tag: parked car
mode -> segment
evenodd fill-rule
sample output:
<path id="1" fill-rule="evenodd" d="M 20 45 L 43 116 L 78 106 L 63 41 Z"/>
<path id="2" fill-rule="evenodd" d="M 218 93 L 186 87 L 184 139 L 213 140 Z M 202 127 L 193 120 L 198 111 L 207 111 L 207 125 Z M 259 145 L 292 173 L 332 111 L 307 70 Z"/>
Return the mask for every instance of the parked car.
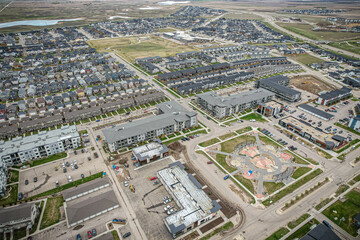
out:
<path id="1" fill-rule="evenodd" d="M 72 177 L 70 176 L 68 176 L 68 182 L 72 182 Z"/>
<path id="2" fill-rule="evenodd" d="M 97 235 L 97 233 L 96 229 L 92 229 L 92 235 L 95 236 Z"/>
<path id="3" fill-rule="evenodd" d="M 96 151 L 94 154 L 95 159 L 96 158 L 98 158 L 98 155 Z"/>
<path id="4" fill-rule="evenodd" d="M 27 180 L 25 180 L 25 185 L 28 185 L 29 181 Z"/>
<path id="5" fill-rule="evenodd" d="M 212 161 L 208 161 L 207 164 L 212 164 L 213 162 Z"/>
<path id="6" fill-rule="evenodd" d="M 80 234 L 77 234 L 77 240 L 82 240 L 82 238 Z"/>
<path id="7" fill-rule="evenodd" d="M 37 182 L 38 178 L 37 180 L 37 177 L 34 177 L 34 182 Z"/>
<path id="8" fill-rule="evenodd" d="M 127 181 L 124 181 L 124 186 L 126 187 L 130 186 L 129 185 Z"/>
<path id="9" fill-rule="evenodd" d="M 123 237 L 124 238 L 126 238 L 130 236 L 131 234 L 132 233 L 128 232 L 124 234 Z"/>
<path id="10" fill-rule="evenodd" d="M 66 173 L 67 171 L 67 169 L 65 168 L 63 168 L 63 172 Z"/>
<path id="11" fill-rule="evenodd" d="M 23 194 L 20 192 L 18 195 L 18 200 L 22 200 L 23 198 Z"/>
<path id="12" fill-rule="evenodd" d="M 157 177 L 155 176 L 153 177 L 151 177 L 150 180 L 152 181 L 157 179 Z"/>
<path id="13" fill-rule="evenodd" d="M 81 178 L 85 178 L 84 174 L 81 174 Z"/>
<path id="14" fill-rule="evenodd" d="M 92 233 L 93 232 L 89 231 L 87 233 L 89 239 L 92 238 Z"/>
<path id="15" fill-rule="evenodd" d="M 227 174 L 224 178 L 225 181 L 227 179 L 231 176 L 228 175 Z"/>
<path id="16" fill-rule="evenodd" d="M 153 185 L 155 185 L 159 184 L 159 181 L 155 181 L 154 180 Z"/>
<path id="17" fill-rule="evenodd" d="M 65 165 L 68 167 L 70 166 L 70 163 L 68 162 L 67 161 Z"/>
<path id="18" fill-rule="evenodd" d="M 61 186 L 59 185 L 59 181 L 56 181 L 56 187 L 57 187 Z"/>
<path id="19" fill-rule="evenodd" d="M 78 165 L 76 163 L 74 166 L 75 169 L 78 169 Z"/>
<path id="20" fill-rule="evenodd" d="M 77 151 L 75 149 L 74 154 L 77 155 Z"/>

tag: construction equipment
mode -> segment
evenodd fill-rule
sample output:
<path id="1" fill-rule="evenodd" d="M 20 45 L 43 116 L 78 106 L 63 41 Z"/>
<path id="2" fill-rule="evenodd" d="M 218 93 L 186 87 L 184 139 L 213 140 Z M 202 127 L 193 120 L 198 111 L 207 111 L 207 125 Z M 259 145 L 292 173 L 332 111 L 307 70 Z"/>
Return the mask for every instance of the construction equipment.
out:
<path id="1" fill-rule="evenodd" d="M 135 187 L 132 185 L 129 186 L 129 187 L 132 192 L 135 192 Z"/>

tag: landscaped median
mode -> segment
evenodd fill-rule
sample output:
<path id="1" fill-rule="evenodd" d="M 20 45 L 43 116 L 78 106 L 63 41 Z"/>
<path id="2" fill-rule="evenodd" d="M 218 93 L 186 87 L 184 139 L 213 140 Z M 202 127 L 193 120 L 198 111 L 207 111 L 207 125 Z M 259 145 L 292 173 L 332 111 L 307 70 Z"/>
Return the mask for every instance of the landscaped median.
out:
<path id="1" fill-rule="evenodd" d="M 288 233 L 290 231 L 287 228 L 283 227 L 279 229 L 271 235 L 264 240 L 278 240 L 280 239 Z"/>
<path id="2" fill-rule="evenodd" d="M 205 240 L 209 239 L 213 236 L 219 233 L 230 229 L 234 227 L 234 225 L 230 220 L 229 222 L 223 225 L 223 226 L 216 229 L 211 233 L 208 234 L 201 238 L 199 239 L 201 240 Z"/>
<path id="3" fill-rule="evenodd" d="M 262 202 L 265 206 L 268 206 L 284 197 L 290 193 L 294 192 L 295 190 L 306 183 L 322 173 L 323 172 L 321 169 L 317 169 L 303 177 L 298 180 L 284 189 L 272 196 L 271 199 L 269 198 Z"/>
<path id="4" fill-rule="evenodd" d="M 29 161 L 24 164 L 25 165 L 29 165 L 30 167 L 34 167 L 40 165 L 54 161 L 67 157 L 67 153 L 66 152 L 62 152 L 49 156 L 49 157 L 37 160 Z M 19 167 L 15 166 L 17 167 L 15 168 L 21 168 Z"/>
<path id="5" fill-rule="evenodd" d="M 30 200 L 34 200 L 34 199 L 51 195 L 65 190 L 82 184 L 90 181 L 101 177 L 103 176 L 103 172 L 100 172 L 95 174 L 72 182 L 53 189 L 47 191 L 31 197 L 27 199 Z"/>

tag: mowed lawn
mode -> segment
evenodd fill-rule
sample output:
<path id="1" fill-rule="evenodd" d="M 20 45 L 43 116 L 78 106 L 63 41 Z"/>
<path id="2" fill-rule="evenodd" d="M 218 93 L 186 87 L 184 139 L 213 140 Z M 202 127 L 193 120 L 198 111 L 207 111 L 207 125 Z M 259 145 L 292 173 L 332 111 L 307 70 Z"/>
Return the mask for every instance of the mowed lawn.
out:
<path id="1" fill-rule="evenodd" d="M 303 64 L 306 65 L 314 63 L 321 63 L 325 61 L 321 59 L 308 54 L 297 54 L 299 55 L 294 55 L 288 56 L 298 62 Z"/>
<path id="2" fill-rule="evenodd" d="M 95 48 L 100 52 L 110 52 L 114 50 L 128 60 L 134 62 L 136 58 L 150 57 L 155 56 L 159 56 L 163 57 L 172 56 L 179 52 L 194 51 L 194 49 L 188 46 L 177 44 L 173 42 L 159 37 L 153 36 L 148 36 L 146 37 L 136 37 L 114 38 L 110 39 L 94 40 L 88 41 L 89 45 Z"/>
<path id="3" fill-rule="evenodd" d="M 337 201 L 332 205 L 323 211 L 323 214 L 346 231 L 353 236 L 357 236 L 357 229 L 353 223 L 353 219 L 356 215 L 356 214 L 360 212 L 360 193 L 354 190 L 345 195 L 346 200 L 344 202 L 338 201 Z M 339 224 L 340 220 L 343 216 L 344 217 L 344 221 L 343 221 Z M 337 218 L 337 220 L 334 219 Z"/>
<path id="4" fill-rule="evenodd" d="M 360 33 L 342 32 L 333 32 L 327 31 L 329 32 L 321 31 L 312 31 L 313 28 L 314 27 L 308 24 L 298 23 L 278 23 L 276 24 L 288 30 L 306 37 L 316 40 L 322 40 L 335 41 L 353 39 L 359 37 L 360 37 Z"/>

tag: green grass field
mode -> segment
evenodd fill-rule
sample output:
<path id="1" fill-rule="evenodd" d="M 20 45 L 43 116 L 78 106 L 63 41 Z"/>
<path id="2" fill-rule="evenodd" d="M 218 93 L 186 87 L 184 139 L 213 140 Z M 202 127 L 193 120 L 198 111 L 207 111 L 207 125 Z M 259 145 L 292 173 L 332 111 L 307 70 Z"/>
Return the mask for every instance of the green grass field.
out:
<path id="1" fill-rule="evenodd" d="M 296 23 L 278 23 L 276 24 L 288 30 L 298 34 L 314 40 L 318 40 L 337 41 L 351 39 L 355 38 L 360 37 L 360 33 L 342 32 L 332 32 L 312 31 L 313 26 L 309 25 L 310 24 Z"/>
<path id="2" fill-rule="evenodd" d="M 203 142 L 199 144 L 201 147 L 206 147 L 216 143 L 220 142 L 220 140 L 216 138 L 212 139 L 211 139 L 207 141 Z"/>
<path id="3" fill-rule="evenodd" d="M 351 191 L 345 195 L 346 199 L 346 201 L 342 202 L 341 201 L 337 201 L 332 205 L 328 208 L 323 211 L 323 214 L 346 231 L 353 236 L 357 236 L 357 229 L 353 223 L 353 219 L 356 215 L 356 214 L 360 212 L 360 193 L 354 190 Z M 340 220 L 343 216 L 345 220 L 343 221 L 339 224 Z M 334 219 L 337 218 L 337 220 Z"/>
<path id="4" fill-rule="evenodd" d="M 45 207 L 44 214 L 42 220 L 40 224 L 40 229 L 43 229 L 52 225 L 58 222 L 61 217 L 60 208 L 63 204 L 64 200 L 62 196 L 57 196 L 59 197 L 49 198 L 48 197 Z"/>
<path id="5" fill-rule="evenodd" d="M 149 57 L 154 56 L 159 56 L 163 57 L 172 56 L 179 52 L 194 51 L 194 49 L 190 47 L 184 45 L 180 45 L 175 43 L 156 36 L 150 36 L 146 37 L 128 37 L 94 40 L 88 41 L 89 45 L 95 48 L 100 52 L 110 52 L 113 50 L 122 56 L 126 59 L 132 62 L 137 58 Z"/>
<path id="6" fill-rule="evenodd" d="M 297 55 L 293 55 L 289 56 L 290 58 L 295 60 L 296 61 L 305 65 L 311 64 L 314 63 L 321 63 L 325 61 L 321 59 L 308 54 L 299 54 Z"/>
<path id="7" fill-rule="evenodd" d="M 296 169 L 292 176 L 292 178 L 297 179 L 311 170 L 311 168 L 305 167 L 301 167 L 297 169 Z"/>
<path id="8" fill-rule="evenodd" d="M 297 219 L 288 223 L 288 227 L 292 229 L 294 228 L 304 221 L 309 217 L 310 217 L 310 214 L 306 213 L 307 214 L 304 214 Z"/>
<path id="9" fill-rule="evenodd" d="M 255 137 L 254 136 L 250 136 L 245 134 L 245 135 L 240 136 L 227 141 L 221 143 L 221 150 L 222 152 L 231 153 L 234 151 L 237 144 L 247 141 L 255 141 Z"/>
<path id="10" fill-rule="evenodd" d="M 266 192 L 267 190 L 268 194 L 271 194 L 284 186 L 286 185 L 282 182 L 277 183 L 273 182 L 264 182 L 263 185 L 266 189 Z"/>
<path id="11" fill-rule="evenodd" d="M 262 116 L 262 115 L 255 113 L 251 113 L 249 114 L 244 116 L 239 119 L 248 120 L 254 119 L 259 122 L 266 122 L 266 121 Z"/>
<path id="12" fill-rule="evenodd" d="M 335 42 L 328 44 L 328 45 L 347 51 L 352 52 L 358 54 L 360 54 L 360 44 L 358 43 L 360 40 L 355 40 L 357 41 L 349 41 L 339 42 Z"/>
<path id="13" fill-rule="evenodd" d="M 280 239 L 290 231 L 287 228 L 283 227 L 281 228 L 265 239 L 266 240 L 278 240 Z"/>

